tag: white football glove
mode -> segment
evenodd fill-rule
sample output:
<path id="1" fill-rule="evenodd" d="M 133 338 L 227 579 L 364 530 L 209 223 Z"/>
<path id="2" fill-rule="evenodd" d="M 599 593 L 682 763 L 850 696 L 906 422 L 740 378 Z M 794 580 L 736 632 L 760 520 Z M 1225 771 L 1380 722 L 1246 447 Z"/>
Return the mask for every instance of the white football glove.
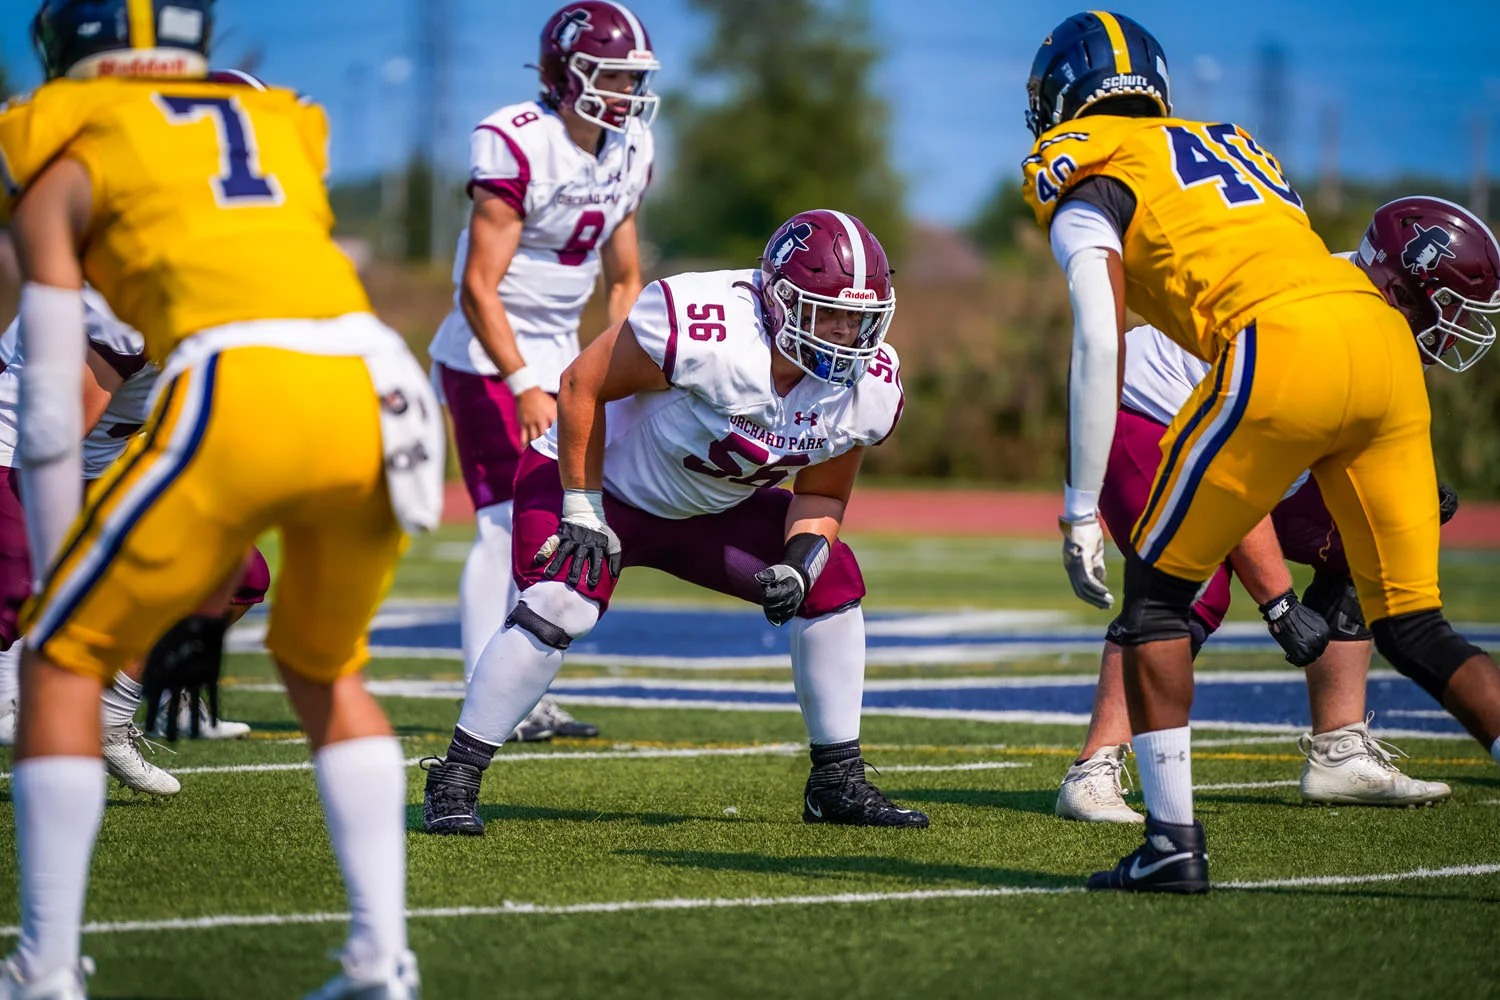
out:
<path id="1" fill-rule="evenodd" d="M 1076 521 L 1059 518 L 1059 526 L 1064 537 L 1063 548 L 1063 563 L 1076 596 L 1087 603 L 1102 609 L 1112 608 L 1114 599 L 1105 582 L 1106 578 L 1103 531 L 1097 515 Z"/>

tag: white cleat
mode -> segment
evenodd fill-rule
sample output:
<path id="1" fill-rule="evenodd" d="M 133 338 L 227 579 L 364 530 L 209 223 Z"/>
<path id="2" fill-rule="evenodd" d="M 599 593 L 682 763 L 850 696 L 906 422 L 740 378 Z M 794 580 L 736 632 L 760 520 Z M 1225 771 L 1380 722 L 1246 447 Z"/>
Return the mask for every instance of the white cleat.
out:
<path id="1" fill-rule="evenodd" d="M 93 974 L 94 968 L 92 960 L 86 957 L 81 958 L 78 968 L 59 968 L 44 976 L 30 980 L 23 980 L 14 955 L 0 961 L 0 1000 L 87 1000 L 85 978 Z"/>
<path id="2" fill-rule="evenodd" d="M 132 724 L 106 727 L 103 732 L 102 754 L 108 773 L 130 789 L 157 797 L 172 797 L 181 790 L 180 782 L 168 772 L 146 760 L 137 741 L 147 744 L 148 748 L 155 746 L 145 739 L 144 734 Z"/>
<path id="3" fill-rule="evenodd" d="M 1447 783 L 1419 780 L 1405 774 L 1393 763 L 1393 756 L 1407 756 L 1398 749 L 1371 736 L 1367 730 L 1372 714 L 1365 721 L 1323 734 L 1300 736 L 1299 746 L 1307 757 L 1300 783 L 1302 799 L 1306 804 L 1325 804 L 1413 806 L 1435 803 L 1450 798 L 1451 790 Z"/>
<path id="4" fill-rule="evenodd" d="M 369 978 L 358 974 L 349 968 L 346 960 L 343 972 L 312 993 L 307 994 L 304 1000 L 420 1000 L 420 978 L 415 954 L 408 950 L 398 957 L 393 972 L 382 977 Z"/>
<path id="5" fill-rule="evenodd" d="M 14 698 L 4 703 L 0 703 L 0 746 L 10 746 L 14 744 L 18 714 L 18 703 Z"/>
<path id="6" fill-rule="evenodd" d="M 250 734 L 252 728 L 246 723 L 221 719 L 215 722 L 211 718 L 206 700 L 200 700 L 199 707 L 200 730 L 197 738 L 209 740 L 230 740 L 244 738 Z M 179 705 L 178 716 L 178 738 L 192 738 L 192 710 L 190 698 L 183 697 Z M 163 693 L 156 722 L 151 731 L 151 735 L 158 738 L 166 738 L 168 713 L 170 709 L 170 693 Z"/>
<path id="7" fill-rule="evenodd" d="M 1124 782 L 1127 775 L 1125 761 L 1131 750 L 1129 743 L 1101 748 L 1085 761 L 1073 764 L 1065 776 L 1059 791 L 1055 812 L 1059 817 L 1086 822 L 1107 823 L 1144 823 L 1145 817 L 1129 807 L 1124 798 Z"/>

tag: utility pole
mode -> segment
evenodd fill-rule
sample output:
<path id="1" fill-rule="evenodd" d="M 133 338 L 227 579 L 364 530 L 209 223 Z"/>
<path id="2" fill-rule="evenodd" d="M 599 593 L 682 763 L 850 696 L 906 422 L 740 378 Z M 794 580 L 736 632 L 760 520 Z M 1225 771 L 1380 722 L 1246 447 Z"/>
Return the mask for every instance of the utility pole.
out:
<path id="1" fill-rule="evenodd" d="M 448 138 L 449 71 L 453 57 L 451 36 L 452 18 L 452 0 L 417 0 L 420 20 L 418 36 L 418 105 L 421 110 L 423 130 L 423 145 L 431 176 L 429 212 L 430 216 L 428 258 L 434 261 L 442 259 L 452 252 L 455 236 L 449 233 L 449 210 L 450 192 L 445 182 Z"/>
<path id="2" fill-rule="evenodd" d="M 1262 147 L 1279 158 L 1285 158 L 1287 154 L 1289 102 L 1287 85 L 1288 61 L 1286 49 L 1278 42 L 1271 41 L 1262 46 L 1257 57 L 1257 84 L 1256 91 L 1257 119 L 1255 134 Z"/>
<path id="3" fill-rule="evenodd" d="M 1341 109 L 1336 103 L 1328 103 L 1322 109 L 1320 127 L 1319 177 L 1316 194 L 1319 208 L 1331 214 L 1341 212 L 1342 205 L 1340 154 Z"/>
<path id="4" fill-rule="evenodd" d="M 406 255 L 407 170 L 410 163 L 410 138 L 405 119 L 395 111 L 402 106 L 402 89 L 412 74 L 411 60 L 399 56 L 388 60 L 382 68 L 382 102 L 386 122 L 391 123 L 382 154 L 381 214 L 382 254 L 387 260 L 403 260 Z M 396 162 L 390 162 L 388 151 L 393 147 L 396 151 Z"/>
<path id="5" fill-rule="evenodd" d="M 1489 140 L 1489 116 L 1484 110 L 1475 114 L 1471 123 L 1472 147 L 1472 171 L 1469 207 L 1480 219 L 1487 219 L 1489 215 L 1490 182 L 1487 161 L 1487 148 Z"/>

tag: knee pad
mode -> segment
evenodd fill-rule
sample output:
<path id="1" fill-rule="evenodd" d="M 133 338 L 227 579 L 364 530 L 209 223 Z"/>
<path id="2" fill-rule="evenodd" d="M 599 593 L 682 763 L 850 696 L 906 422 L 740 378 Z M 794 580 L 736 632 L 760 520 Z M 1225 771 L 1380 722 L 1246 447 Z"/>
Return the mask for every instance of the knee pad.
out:
<path id="1" fill-rule="evenodd" d="M 1202 583 L 1172 576 L 1135 558 L 1129 558 L 1126 565 L 1124 607 L 1110 630 L 1110 639 L 1121 646 L 1132 646 L 1152 642 L 1192 637 L 1191 612 Z"/>
<path id="2" fill-rule="evenodd" d="M 528 588 L 522 593 L 516 606 L 506 620 L 506 627 L 516 626 L 528 632 L 544 644 L 565 651 L 573 640 L 589 634 L 600 616 L 597 604 L 559 581 L 543 581 Z"/>
<path id="3" fill-rule="evenodd" d="M 1483 652 L 1454 631 L 1438 608 L 1380 619 L 1371 626 L 1377 649 L 1401 673 L 1416 682 L 1439 702 L 1452 676 L 1470 658 Z"/>
<path id="4" fill-rule="evenodd" d="M 1373 637 L 1366 625 L 1353 580 L 1348 574 L 1331 573 L 1321 570 L 1316 572 L 1312 581 L 1304 591 L 1301 602 L 1322 617 L 1328 623 L 1331 641 L 1365 641 Z"/>

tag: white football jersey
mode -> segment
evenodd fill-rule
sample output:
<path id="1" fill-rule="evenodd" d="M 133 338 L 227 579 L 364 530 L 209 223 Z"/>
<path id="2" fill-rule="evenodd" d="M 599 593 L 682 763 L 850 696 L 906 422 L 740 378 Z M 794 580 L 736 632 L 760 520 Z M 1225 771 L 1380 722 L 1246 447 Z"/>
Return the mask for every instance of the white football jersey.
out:
<path id="1" fill-rule="evenodd" d="M 106 301 L 92 288 L 84 288 L 85 327 L 90 349 L 107 362 L 123 379 L 97 424 L 84 440 L 82 454 L 84 479 L 93 479 L 103 474 L 125 447 L 131 435 L 143 425 L 149 412 L 148 399 L 160 370 L 146 361 L 143 335 L 116 318 Z M 0 466 L 14 467 L 18 436 L 19 374 L 25 363 L 20 350 L 17 319 L 0 337 L 0 392 Z"/>
<path id="2" fill-rule="evenodd" d="M 578 353 L 577 326 L 601 268 L 597 247 L 611 238 L 619 224 L 638 208 L 649 183 L 655 154 L 651 132 L 632 117 L 623 133 L 607 132 L 597 157 L 582 150 L 572 141 L 560 116 L 534 101 L 503 108 L 481 122 L 471 137 L 470 189 L 481 187 L 501 197 L 524 218 L 519 246 L 498 289 L 521 354 L 545 390 L 556 392 L 561 372 Z M 458 288 L 466 261 L 469 236 L 467 229 L 459 237 L 454 270 L 455 306 L 436 333 L 429 350 L 432 359 L 456 370 L 492 375 L 497 371 L 474 336 L 459 306 Z"/>
<path id="3" fill-rule="evenodd" d="M 1170 424 L 1204 376 L 1211 370 L 1211 365 L 1190 354 L 1153 326 L 1143 325 L 1127 331 L 1125 339 L 1125 363 L 1122 393 L 1122 404 L 1163 424 Z"/>
<path id="4" fill-rule="evenodd" d="M 771 374 L 772 346 L 762 314 L 758 269 L 680 274 L 646 286 L 628 318 L 638 342 L 671 382 L 669 390 L 642 393 L 607 404 L 604 486 L 613 496 L 659 517 L 678 519 L 720 512 L 738 504 L 758 488 L 780 485 L 804 467 L 823 463 L 860 445 L 877 445 L 892 433 L 903 406 L 897 352 L 885 346 L 857 385 L 844 389 L 805 375 L 784 398 L 775 392 Z M 556 425 L 532 446 L 550 457 L 557 457 Z"/>

